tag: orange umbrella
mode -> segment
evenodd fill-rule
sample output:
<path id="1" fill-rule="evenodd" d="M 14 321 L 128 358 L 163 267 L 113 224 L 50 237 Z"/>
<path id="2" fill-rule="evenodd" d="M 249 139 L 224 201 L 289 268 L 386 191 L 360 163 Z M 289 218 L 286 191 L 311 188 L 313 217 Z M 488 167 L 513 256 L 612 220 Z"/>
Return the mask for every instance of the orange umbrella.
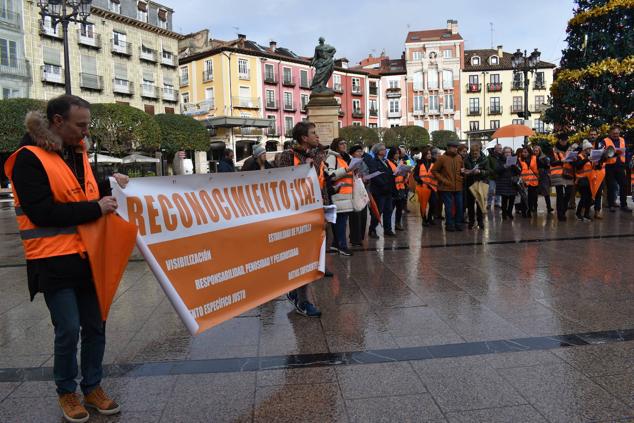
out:
<path id="1" fill-rule="evenodd" d="M 501 127 L 495 131 L 492 137 L 493 139 L 498 138 L 509 138 L 513 137 L 534 136 L 534 131 L 526 125 L 512 124 Z"/>
<path id="2" fill-rule="evenodd" d="M 369 202 L 370 210 L 370 211 L 374 216 L 380 224 L 382 224 L 381 215 L 376 202 L 373 197 L 372 194 L 369 194 L 370 204 Z"/>

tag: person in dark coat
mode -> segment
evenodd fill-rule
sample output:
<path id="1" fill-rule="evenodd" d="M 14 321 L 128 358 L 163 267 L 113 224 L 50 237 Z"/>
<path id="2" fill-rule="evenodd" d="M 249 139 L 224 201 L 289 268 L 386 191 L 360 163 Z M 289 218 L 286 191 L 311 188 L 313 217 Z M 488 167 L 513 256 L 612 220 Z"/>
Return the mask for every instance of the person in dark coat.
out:
<path id="1" fill-rule="evenodd" d="M 551 185 L 550 170 L 551 162 L 550 157 L 543 152 L 541 146 L 535 145 L 533 148 L 533 155 L 537 158 L 538 174 L 539 172 L 538 179 L 539 183 L 538 188 L 538 195 L 544 196 L 547 211 L 550 215 L 553 211 L 550 195 L 551 191 Z"/>
<path id="2" fill-rule="evenodd" d="M 266 151 L 264 147 L 260 146 L 256 146 L 253 150 L 252 158 L 247 165 L 246 161 L 242 169 L 244 171 L 252 171 L 269 169 L 274 167 L 266 160 Z"/>
<path id="3" fill-rule="evenodd" d="M 518 164 L 507 166 L 507 157 L 513 156 L 513 150 L 509 147 L 505 147 L 502 152 L 502 155 L 498 158 L 495 171 L 497 175 L 496 182 L 496 194 L 502 196 L 502 216 L 503 220 L 509 219 L 513 220 L 513 214 L 512 214 L 515 198 L 518 192 L 518 183 L 521 170 Z"/>
<path id="4" fill-rule="evenodd" d="M 479 228 L 484 228 L 484 215 L 486 211 L 481 209 L 474 196 L 469 188 L 476 182 L 482 182 L 488 184 L 490 176 L 494 173 L 491 168 L 489 159 L 481 152 L 481 145 L 478 141 L 471 144 L 471 149 L 465 160 L 465 171 L 466 199 L 469 221 L 468 225 L 469 229 L 473 229 L 475 225 L 476 209 L 477 207 L 477 223 Z"/>
<path id="5" fill-rule="evenodd" d="M 379 171 L 381 174 L 371 179 L 370 184 L 370 192 L 376 203 L 378 209 L 382 216 L 382 222 L 385 237 L 391 237 L 396 236 L 392 229 L 391 219 L 393 211 L 392 202 L 393 192 L 396 190 L 394 177 L 389 165 L 385 162 L 387 150 L 384 144 L 378 143 L 371 148 L 375 158 L 369 161 L 369 170 L 370 174 Z M 375 230 L 379 223 L 376 217 L 372 213 L 369 231 L 369 236 L 374 239 L 379 238 Z"/>
<path id="6" fill-rule="evenodd" d="M 234 162 L 234 155 L 233 150 L 229 149 L 225 149 L 223 153 L 223 157 L 218 164 L 218 172 L 235 172 L 236 170 Z"/>

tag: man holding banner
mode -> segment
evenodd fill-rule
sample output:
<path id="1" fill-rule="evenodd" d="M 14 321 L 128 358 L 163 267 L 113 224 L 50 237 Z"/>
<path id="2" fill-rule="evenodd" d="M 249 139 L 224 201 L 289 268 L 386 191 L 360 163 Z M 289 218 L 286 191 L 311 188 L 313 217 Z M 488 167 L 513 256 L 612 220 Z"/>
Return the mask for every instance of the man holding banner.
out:
<path id="1" fill-rule="evenodd" d="M 109 182 L 97 184 L 88 161 L 84 139 L 89 135 L 90 115 L 90 104 L 77 96 L 63 95 L 48 102 L 45 118 L 40 112 L 30 112 L 26 119 L 27 132 L 19 148 L 5 163 L 5 173 L 11 181 L 18 225 L 26 256 L 29 289 L 32 300 L 38 291 L 43 293 L 55 330 L 53 371 L 60 405 L 66 420 L 72 422 L 86 422 L 90 416 L 76 393 L 78 369 L 77 358 L 77 344 L 81 333 L 81 386 L 85 405 L 96 409 L 99 413 L 109 415 L 118 413 L 121 409 L 100 387 L 105 346 L 105 325 L 93 279 L 92 265 L 86 253 L 91 254 L 80 234 L 81 226 L 112 213 L 117 209 L 117 202 L 110 194 Z M 119 186 L 125 186 L 129 180 L 126 175 L 114 174 Z"/>

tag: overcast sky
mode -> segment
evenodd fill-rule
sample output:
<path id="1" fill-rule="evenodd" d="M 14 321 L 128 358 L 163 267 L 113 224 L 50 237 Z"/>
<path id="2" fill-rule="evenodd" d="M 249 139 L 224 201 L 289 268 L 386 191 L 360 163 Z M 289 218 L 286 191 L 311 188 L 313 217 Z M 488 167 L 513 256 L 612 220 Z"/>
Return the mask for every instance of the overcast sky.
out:
<path id="1" fill-rule="evenodd" d="M 404 50 L 404 41 L 408 31 L 443 28 L 447 19 L 456 19 L 467 49 L 487 48 L 491 46 L 491 22 L 493 26 L 493 45 L 503 44 L 505 51 L 512 52 L 519 48 L 530 50 L 537 47 L 542 53 L 542 60 L 558 63 L 565 44 L 567 22 L 572 16 L 573 0 L 535 0 L 528 2 L 509 0 L 318 0 L 314 1 L 298 0 L 157 0 L 174 9 L 174 29 L 185 34 L 208 28 L 212 37 L 224 40 L 235 39 L 237 33 L 246 34 L 249 39 L 266 45 L 271 40 L 277 41 L 279 46 L 288 47 L 300 55 L 311 56 L 319 36 L 324 36 L 327 42 L 337 48 L 337 57 L 347 57 L 352 65 L 370 53 L 377 55 L 383 50 L 394 59 Z"/>

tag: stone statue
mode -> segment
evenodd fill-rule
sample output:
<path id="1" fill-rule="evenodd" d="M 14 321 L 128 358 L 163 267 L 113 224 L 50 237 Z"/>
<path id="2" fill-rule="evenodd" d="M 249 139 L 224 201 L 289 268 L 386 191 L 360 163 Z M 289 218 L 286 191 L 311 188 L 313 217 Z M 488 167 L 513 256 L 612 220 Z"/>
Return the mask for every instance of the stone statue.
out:
<path id="1" fill-rule="evenodd" d="M 325 44 L 325 38 L 319 37 L 319 46 L 316 46 L 314 56 L 311 61 L 311 66 L 315 68 L 315 73 L 312 81 L 311 88 L 313 94 L 331 94 L 334 92 L 329 88 L 327 87 L 327 83 L 331 76 L 334 70 L 334 56 L 337 50 L 332 46 Z"/>

